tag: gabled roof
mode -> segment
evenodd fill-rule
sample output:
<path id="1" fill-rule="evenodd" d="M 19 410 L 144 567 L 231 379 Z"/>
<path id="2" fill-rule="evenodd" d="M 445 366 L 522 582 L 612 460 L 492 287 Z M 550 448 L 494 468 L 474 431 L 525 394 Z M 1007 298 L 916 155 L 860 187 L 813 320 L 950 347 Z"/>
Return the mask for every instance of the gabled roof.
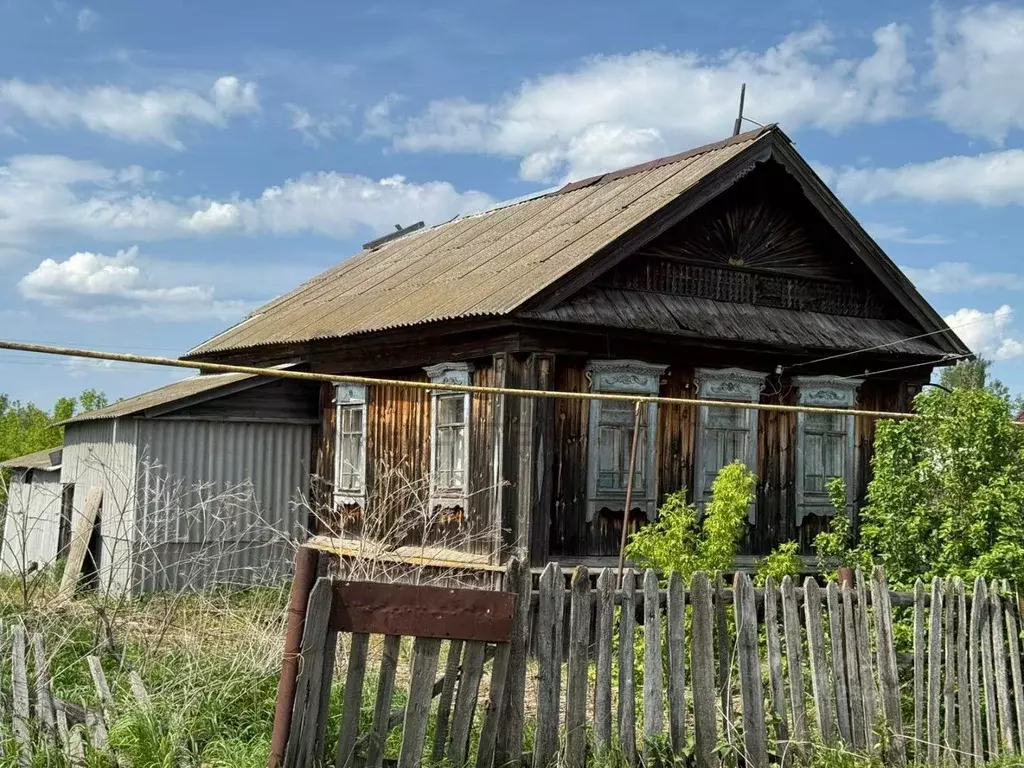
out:
<path id="1" fill-rule="evenodd" d="M 963 353 L 969 351 L 801 158 L 781 129 L 769 126 L 690 151 L 569 184 L 553 192 L 410 234 L 352 257 L 256 311 L 244 321 L 190 351 L 185 357 L 199 357 L 232 350 L 333 338 L 459 318 L 500 317 L 551 310 L 647 242 L 732 185 L 756 163 L 775 158 L 799 180 L 808 198 L 926 332 L 940 332 L 932 340 L 942 352 Z"/>
<path id="2" fill-rule="evenodd" d="M 228 373 L 197 375 L 136 396 L 119 401 L 107 407 L 81 413 L 62 423 L 71 424 L 130 416 L 184 401 L 197 396 L 217 393 L 224 388 L 242 383 L 257 383 L 262 379 L 252 374 Z"/>
<path id="3" fill-rule="evenodd" d="M 59 468 L 61 464 L 62 454 L 62 449 L 58 447 L 32 453 L 0 462 L 0 468 L 52 470 Z"/>

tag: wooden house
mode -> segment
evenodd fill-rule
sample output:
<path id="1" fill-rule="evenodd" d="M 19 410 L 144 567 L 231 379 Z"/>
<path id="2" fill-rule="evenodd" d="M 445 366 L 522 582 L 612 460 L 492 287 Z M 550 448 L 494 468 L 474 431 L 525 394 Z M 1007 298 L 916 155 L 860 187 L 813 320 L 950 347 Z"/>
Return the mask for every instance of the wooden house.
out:
<path id="1" fill-rule="evenodd" d="M 906 412 L 933 368 L 970 352 L 774 125 L 680 154 L 568 184 L 557 191 L 375 243 L 188 353 L 190 359 L 254 365 L 296 364 L 317 372 L 581 393 L 612 392 Z M 346 534 L 357 537 L 369 516 L 402 515 L 402 500 L 381 485 L 399 476 L 410 486 L 407 502 L 449 512 L 437 544 L 455 529 L 474 534 L 468 547 L 491 561 L 515 552 L 537 565 L 547 560 L 606 564 L 619 550 L 633 417 L 629 403 L 467 394 L 392 386 L 323 386 L 315 473 L 329 485 Z M 764 554 L 781 541 L 799 540 L 804 553 L 832 513 L 824 488 L 829 477 L 844 478 L 853 517 L 864 499 L 874 430 L 872 419 L 720 407 L 651 405 L 643 413 L 630 526 L 653 519 L 665 494 L 684 488 L 702 505 L 718 468 L 739 458 L 759 477 L 743 551 Z"/>

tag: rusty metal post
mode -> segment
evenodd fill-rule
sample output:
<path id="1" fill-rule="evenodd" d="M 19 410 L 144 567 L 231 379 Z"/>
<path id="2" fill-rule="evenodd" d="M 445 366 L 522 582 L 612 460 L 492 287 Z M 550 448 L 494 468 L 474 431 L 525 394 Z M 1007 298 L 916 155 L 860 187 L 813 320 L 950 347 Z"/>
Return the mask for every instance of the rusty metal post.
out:
<path id="1" fill-rule="evenodd" d="M 309 595 L 316 579 L 319 554 L 315 549 L 300 546 L 297 550 L 294 561 L 293 579 L 287 616 L 283 660 L 276 701 L 268 768 L 279 768 L 283 762 L 290 730 L 297 680 L 302 637 Z"/>
<path id="2" fill-rule="evenodd" d="M 627 481 L 625 501 L 618 567 L 618 582 L 621 588 L 624 566 L 624 552 L 627 543 L 635 466 L 639 430 L 640 426 L 642 401 L 637 400 L 635 406 L 635 413 L 629 463 L 629 472 Z"/>

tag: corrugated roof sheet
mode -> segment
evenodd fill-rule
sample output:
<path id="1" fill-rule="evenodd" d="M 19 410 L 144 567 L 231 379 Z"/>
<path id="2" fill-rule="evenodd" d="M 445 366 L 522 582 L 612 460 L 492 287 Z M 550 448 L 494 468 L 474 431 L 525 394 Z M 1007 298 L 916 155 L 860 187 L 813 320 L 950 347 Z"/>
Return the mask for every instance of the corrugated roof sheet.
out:
<path id="1" fill-rule="evenodd" d="M 59 467 L 61 463 L 62 452 L 62 448 L 53 448 L 32 453 L 0 462 L 0 467 L 14 469 L 39 469 L 44 470 Z"/>
<path id="2" fill-rule="evenodd" d="M 900 354 L 941 355 L 943 351 L 926 339 L 910 339 L 920 333 L 905 323 L 895 320 L 837 316 L 819 313 L 648 292 L 608 288 L 592 288 L 551 310 L 527 313 L 528 316 L 546 320 L 644 330 L 714 339 L 771 344 L 787 344 L 810 349 L 859 350 L 889 344 L 878 352 Z"/>
<path id="3" fill-rule="evenodd" d="M 360 253 L 261 308 L 243 322 L 188 352 L 189 356 L 248 347 L 343 336 L 460 317 L 506 315 L 640 223 L 773 130 L 770 126 L 678 155 L 567 185 L 555 192 L 410 234 L 376 249 Z"/>
<path id="4" fill-rule="evenodd" d="M 226 373 L 199 375 L 129 398 L 117 402 L 104 408 L 82 413 L 63 423 L 68 424 L 130 416 L 157 407 L 169 404 L 242 381 L 254 378 L 255 374 Z"/>

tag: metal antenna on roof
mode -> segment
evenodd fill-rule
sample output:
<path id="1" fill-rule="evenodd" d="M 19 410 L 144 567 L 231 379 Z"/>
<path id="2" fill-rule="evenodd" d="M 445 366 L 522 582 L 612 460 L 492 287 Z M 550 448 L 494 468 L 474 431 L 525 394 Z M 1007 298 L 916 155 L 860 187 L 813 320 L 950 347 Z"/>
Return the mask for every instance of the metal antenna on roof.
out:
<path id="1" fill-rule="evenodd" d="M 752 119 L 745 117 L 743 113 L 744 109 L 746 83 L 742 83 L 741 86 L 738 115 L 734 123 L 733 136 L 740 135 L 742 128 L 743 121 L 749 122 L 759 127 L 764 127 L 764 125 Z"/>

